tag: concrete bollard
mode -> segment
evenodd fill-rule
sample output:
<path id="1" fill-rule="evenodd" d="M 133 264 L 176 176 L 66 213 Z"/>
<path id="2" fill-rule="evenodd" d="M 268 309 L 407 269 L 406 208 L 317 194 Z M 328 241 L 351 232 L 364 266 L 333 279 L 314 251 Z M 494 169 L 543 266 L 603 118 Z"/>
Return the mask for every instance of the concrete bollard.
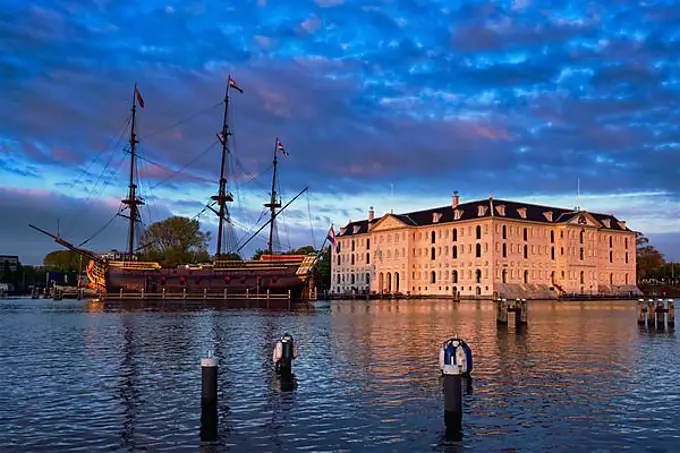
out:
<path id="1" fill-rule="evenodd" d="M 209 350 L 206 358 L 201 358 L 202 378 L 201 411 L 201 427 L 200 431 L 201 441 L 211 443 L 217 441 L 218 415 L 218 369 L 217 360 L 213 355 L 212 351 Z"/>
<path id="2" fill-rule="evenodd" d="M 667 321 L 669 329 L 670 328 L 674 328 L 675 322 L 675 313 L 674 300 L 669 298 L 668 303 Z"/>
<path id="3" fill-rule="evenodd" d="M 292 336 L 288 333 L 284 333 L 277 342 L 274 348 L 273 355 L 273 360 L 275 364 L 275 371 L 285 377 L 291 376 L 292 372 L 292 360 L 296 359 L 298 354 L 297 351 L 297 346 Z"/>
<path id="4" fill-rule="evenodd" d="M 646 317 L 647 311 L 644 299 L 638 299 L 637 306 L 637 314 L 638 324 L 643 326 L 646 322 Z"/>

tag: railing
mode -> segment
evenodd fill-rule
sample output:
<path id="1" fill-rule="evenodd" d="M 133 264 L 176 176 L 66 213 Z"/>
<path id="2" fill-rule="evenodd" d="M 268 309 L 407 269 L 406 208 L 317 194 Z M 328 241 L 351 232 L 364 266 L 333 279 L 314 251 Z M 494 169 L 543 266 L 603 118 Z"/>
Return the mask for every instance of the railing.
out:
<path id="1" fill-rule="evenodd" d="M 164 289 L 160 292 L 130 291 L 125 292 L 122 288 L 118 291 L 108 292 L 104 299 L 111 300 L 184 300 L 190 301 L 211 300 L 291 300 L 292 295 L 290 290 L 286 293 L 272 293 L 268 290 L 265 292 L 254 292 L 247 290 L 244 292 L 229 292 L 226 290 L 219 292 L 208 292 L 206 287 L 203 292 L 188 292 L 184 290 L 180 292 L 169 292 Z"/>

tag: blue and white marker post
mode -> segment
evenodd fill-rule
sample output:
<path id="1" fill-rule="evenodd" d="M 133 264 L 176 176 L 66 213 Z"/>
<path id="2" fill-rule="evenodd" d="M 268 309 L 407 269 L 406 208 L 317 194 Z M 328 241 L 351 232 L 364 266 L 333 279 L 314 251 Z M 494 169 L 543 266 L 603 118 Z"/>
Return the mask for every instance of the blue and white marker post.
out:
<path id="1" fill-rule="evenodd" d="M 462 380 L 463 376 L 469 376 L 472 370 L 472 353 L 470 348 L 463 340 L 456 338 L 452 338 L 443 343 L 440 348 L 439 361 L 440 369 L 443 375 L 444 411 L 445 426 L 447 431 L 451 431 L 455 434 L 460 432 L 462 428 L 462 419 L 463 415 L 462 404 Z"/>
<path id="2" fill-rule="evenodd" d="M 211 443 L 217 441 L 218 433 L 218 369 L 217 360 L 213 355 L 212 350 L 208 350 L 207 357 L 201 359 L 202 377 L 201 416 L 201 425 L 200 434 L 202 442 Z"/>
<path id="3" fill-rule="evenodd" d="M 289 378 L 292 374 L 292 360 L 297 359 L 297 346 L 292 336 L 288 333 L 284 333 L 277 342 L 274 348 L 273 355 L 273 361 L 275 364 L 275 371 L 285 378 Z"/>

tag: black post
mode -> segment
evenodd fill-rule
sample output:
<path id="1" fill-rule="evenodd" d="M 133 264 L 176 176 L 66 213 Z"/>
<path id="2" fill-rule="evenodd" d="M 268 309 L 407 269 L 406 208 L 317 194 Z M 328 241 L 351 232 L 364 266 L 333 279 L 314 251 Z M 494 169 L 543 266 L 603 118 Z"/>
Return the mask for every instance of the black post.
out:
<path id="1" fill-rule="evenodd" d="M 447 434 L 453 434 L 460 433 L 462 429 L 462 378 L 459 373 L 458 375 L 444 375 L 443 381 L 444 404 L 445 408 L 444 417 Z"/>
<path id="2" fill-rule="evenodd" d="M 217 441 L 218 433 L 217 435 L 218 419 L 217 411 L 218 403 L 218 371 L 217 360 L 212 355 L 212 351 L 208 351 L 208 358 L 201 358 L 202 376 L 201 417 L 201 429 L 200 431 L 201 441 L 211 443 Z"/>
<path id="3" fill-rule="evenodd" d="M 297 352 L 295 346 L 293 337 L 287 333 L 285 333 L 276 344 L 274 352 L 274 357 L 276 372 L 280 374 L 283 377 L 289 378 L 292 374 L 292 360 L 297 357 Z"/>

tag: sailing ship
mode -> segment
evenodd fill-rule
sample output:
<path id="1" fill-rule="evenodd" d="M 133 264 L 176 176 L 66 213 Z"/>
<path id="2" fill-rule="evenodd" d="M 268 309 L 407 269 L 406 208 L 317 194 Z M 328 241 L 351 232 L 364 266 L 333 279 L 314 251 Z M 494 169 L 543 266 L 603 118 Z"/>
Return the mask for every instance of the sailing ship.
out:
<path id="1" fill-rule="evenodd" d="M 56 242 L 90 260 L 86 270 L 90 286 L 104 296 L 120 293 L 163 294 L 181 293 L 187 297 L 209 294 L 261 294 L 284 295 L 293 299 L 310 299 L 314 293 L 314 269 L 320 254 L 310 255 L 276 255 L 273 248 L 276 217 L 306 191 L 306 187 L 283 207 L 276 191 L 278 156 L 287 153 L 277 136 L 274 144 L 272 181 L 270 198 L 264 206 L 269 209 L 270 219 L 240 245 L 239 251 L 268 225 L 269 231 L 266 253 L 253 260 L 227 259 L 223 245 L 224 225 L 230 222 L 228 204 L 235 200 L 227 188 L 226 166 L 228 162 L 230 132 L 228 115 L 231 90 L 243 91 L 229 75 L 225 90 L 222 128 L 217 137 L 222 146 L 219 181 L 217 194 L 212 196 L 213 203 L 205 206 L 218 217 L 218 224 L 216 252 L 211 262 L 200 264 L 188 263 L 166 268 L 156 261 L 141 261 L 136 258 L 135 237 L 136 228 L 141 221 L 140 208 L 145 202 L 137 195 L 135 179 L 137 134 L 136 129 L 137 106 L 144 107 L 143 100 L 135 84 L 132 102 L 129 146 L 130 162 L 130 171 L 127 197 L 121 201 L 125 205 L 126 215 L 118 213 L 129 220 L 127 250 L 124 256 L 112 257 L 99 255 L 75 245 L 59 236 L 32 225 L 30 227 L 53 238 Z"/>

